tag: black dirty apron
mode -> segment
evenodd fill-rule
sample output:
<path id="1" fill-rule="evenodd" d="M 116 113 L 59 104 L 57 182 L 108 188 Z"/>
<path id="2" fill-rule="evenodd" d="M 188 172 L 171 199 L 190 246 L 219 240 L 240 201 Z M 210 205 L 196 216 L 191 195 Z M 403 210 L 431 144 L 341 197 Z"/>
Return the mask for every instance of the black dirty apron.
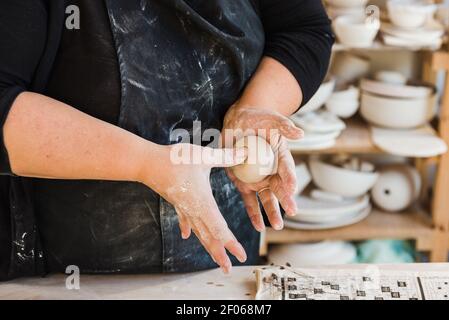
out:
<path id="1" fill-rule="evenodd" d="M 118 125 L 152 142 L 167 145 L 175 142 L 169 139 L 173 130 L 184 129 L 193 134 L 193 121 L 201 121 L 202 130 L 221 128 L 226 111 L 238 98 L 243 88 L 257 67 L 263 54 L 264 36 L 262 24 L 250 0 L 105 0 L 119 61 L 121 88 L 121 104 Z M 84 273 L 141 272 L 183 272 L 201 270 L 216 266 L 194 235 L 188 240 L 181 239 L 176 212 L 171 205 L 145 186 L 135 183 L 96 181 L 53 182 L 66 190 L 73 188 L 71 199 L 58 199 L 78 208 L 77 214 L 67 214 L 50 210 L 39 214 L 38 224 L 50 271 L 62 271 L 68 265 L 78 265 Z M 248 264 L 258 264 L 259 235 L 252 227 L 240 196 L 222 169 L 213 169 L 210 180 L 216 201 L 229 226 L 248 253 Z M 37 201 L 45 201 L 44 196 Z"/>

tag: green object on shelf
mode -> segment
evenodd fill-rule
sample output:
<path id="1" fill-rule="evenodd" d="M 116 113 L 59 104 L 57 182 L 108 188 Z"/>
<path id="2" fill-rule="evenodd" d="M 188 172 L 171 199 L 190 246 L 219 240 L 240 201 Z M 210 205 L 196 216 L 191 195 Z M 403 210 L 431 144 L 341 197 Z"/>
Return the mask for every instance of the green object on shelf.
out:
<path id="1" fill-rule="evenodd" d="M 371 240 L 360 243 L 357 245 L 358 255 L 358 262 L 361 263 L 391 264 L 398 263 L 411 263 L 415 262 L 415 249 L 409 241 L 397 240 Z"/>

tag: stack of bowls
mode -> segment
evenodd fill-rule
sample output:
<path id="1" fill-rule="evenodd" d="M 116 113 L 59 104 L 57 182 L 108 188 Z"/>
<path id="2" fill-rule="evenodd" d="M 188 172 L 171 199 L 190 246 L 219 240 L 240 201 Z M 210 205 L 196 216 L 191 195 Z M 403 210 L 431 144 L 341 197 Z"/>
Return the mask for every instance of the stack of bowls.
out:
<path id="1" fill-rule="evenodd" d="M 315 150 L 330 148 L 336 143 L 336 140 L 341 133 L 346 127 L 344 122 L 339 119 L 338 117 L 322 108 L 332 95 L 335 87 L 335 77 L 330 77 L 321 85 L 319 89 L 306 105 L 301 108 L 297 113 L 291 116 L 292 121 L 298 126 L 304 130 L 304 138 L 294 141 L 289 141 L 290 149 L 294 151 Z"/>
<path id="2" fill-rule="evenodd" d="M 378 77 L 374 80 L 368 79 L 361 80 L 361 115 L 369 122 L 377 126 L 395 129 L 410 129 L 422 126 L 429 122 L 435 116 L 437 109 L 437 99 L 436 90 L 433 86 L 422 83 L 404 83 L 401 79 L 400 75 L 391 72 L 387 73 L 383 72 L 382 77 Z M 388 79 L 384 76 L 388 75 Z"/>
<path id="3" fill-rule="evenodd" d="M 381 30 L 384 42 L 388 45 L 404 47 L 430 47 L 436 49 L 440 47 L 443 43 L 444 27 L 441 23 L 433 18 L 437 9 L 436 5 L 426 0 L 389 0 L 387 3 L 388 13 L 391 23 L 382 24 Z"/>
<path id="4" fill-rule="evenodd" d="M 369 163 L 361 161 L 355 157 L 344 161 L 338 165 L 328 163 L 318 159 L 311 159 L 309 166 L 314 185 L 319 188 L 311 191 L 308 196 L 302 195 L 298 196 L 296 201 L 298 208 L 297 216 L 286 218 L 285 225 L 291 228 L 305 230 L 318 230 L 342 227 L 358 222 L 366 218 L 371 211 L 369 192 L 376 182 L 378 178 L 378 174 L 374 171 L 374 166 Z"/>

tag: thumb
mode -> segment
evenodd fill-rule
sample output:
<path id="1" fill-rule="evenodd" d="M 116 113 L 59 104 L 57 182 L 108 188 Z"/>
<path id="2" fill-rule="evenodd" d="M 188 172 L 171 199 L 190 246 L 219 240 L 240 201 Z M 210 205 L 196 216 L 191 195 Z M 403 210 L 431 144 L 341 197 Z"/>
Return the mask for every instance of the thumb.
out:
<path id="1" fill-rule="evenodd" d="M 226 149 L 211 149 L 208 156 L 203 157 L 207 163 L 213 167 L 218 167 L 223 168 L 236 166 L 243 163 L 247 158 L 248 153 L 247 148 L 228 148 Z"/>

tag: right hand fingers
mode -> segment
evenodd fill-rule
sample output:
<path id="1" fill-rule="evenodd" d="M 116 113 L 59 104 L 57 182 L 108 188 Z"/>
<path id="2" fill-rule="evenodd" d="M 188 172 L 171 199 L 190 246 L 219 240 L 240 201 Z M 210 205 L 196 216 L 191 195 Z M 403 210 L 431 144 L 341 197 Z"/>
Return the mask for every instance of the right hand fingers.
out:
<path id="1" fill-rule="evenodd" d="M 272 191 L 267 189 L 259 193 L 259 197 L 267 215 L 270 222 L 272 226 L 275 230 L 282 230 L 284 226 L 282 217 L 281 215 L 279 203 L 276 197 Z"/>

